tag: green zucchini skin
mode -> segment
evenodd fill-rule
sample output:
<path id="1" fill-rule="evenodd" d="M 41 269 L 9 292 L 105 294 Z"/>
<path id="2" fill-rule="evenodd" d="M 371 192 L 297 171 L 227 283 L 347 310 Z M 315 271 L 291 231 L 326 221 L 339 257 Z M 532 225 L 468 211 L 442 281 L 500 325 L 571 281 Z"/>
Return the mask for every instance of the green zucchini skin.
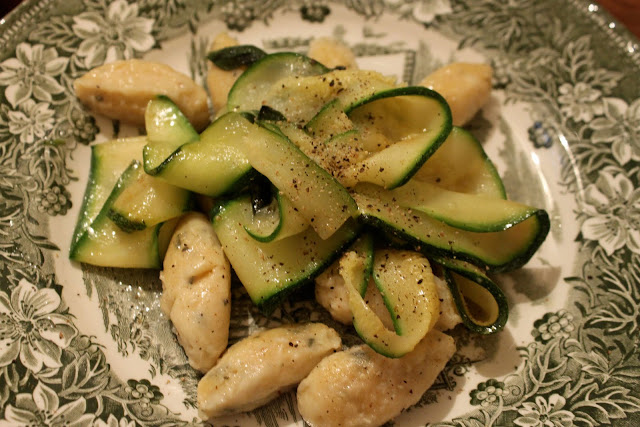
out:
<path id="1" fill-rule="evenodd" d="M 116 183 L 97 216 L 85 230 L 72 243 L 69 256 L 71 260 L 94 265 L 125 268 L 160 268 L 162 260 L 158 238 L 162 224 L 147 228 L 143 230 L 130 232 L 122 230 L 110 219 L 108 214 L 111 205 L 122 191 L 133 170 L 128 167 Z"/>
<path id="2" fill-rule="evenodd" d="M 381 84 L 382 89 L 368 87 L 364 85 L 354 92 L 343 92 L 322 106 L 317 114 L 301 130 L 291 123 L 279 124 L 282 131 L 311 158 L 330 169 L 331 174 L 337 177 L 342 184 L 349 187 L 364 181 L 390 188 L 394 188 L 405 184 L 446 139 L 452 127 L 450 107 L 438 93 L 423 87 L 405 87 L 389 89 Z M 381 150 L 372 150 L 365 159 L 350 161 L 342 161 L 343 165 L 336 169 L 331 166 L 332 160 L 343 155 L 331 148 L 335 144 L 344 145 L 362 153 L 368 152 L 366 137 L 369 133 L 383 135 L 387 145 Z M 330 79 L 329 74 L 322 78 Z M 354 75 L 348 75 L 351 80 Z"/>
<path id="3" fill-rule="evenodd" d="M 508 320 L 509 310 L 507 299 L 500 287 L 485 274 L 482 270 L 475 266 L 466 262 L 454 259 L 442 257 L 436 257 L 432 260 L 442 267 L 442 272 L 445 280 L 453 296 L 455 303 L 464 325 L 471 331 L 480 334 L 486 335 L 495 333 L 503 329 Z M 460 287 L 458 275 L 472 282 L 485 289 L 495 301 L 497 312 L 495 320 L 491 321 L 481 322 L 474 320 L 474 315 L 470 313 L 468 305 L 465 301 L 464 291 Z"/>
<path id="4" fill-rule="evenodd" d="M 380 245 L 400 249 L 416 250 L 424 254 L 432 263 L 435 274 L 445 280 L 454 298 L 455 305 L 465 327 L 475 333 L 486 335 L 495 333 L 503 329 L 508 319 L 509 309 L 508 302 L 501 288 L 479 267 L 467 261 L 452 258 L 418 246 L 387 232 L 378 236 Z M 493 322 L 479 322 L 475 320 L 473 314 L 469 312 L 468 308 L 454 274 L 462 277 L 485 289 L 492 296 L 498 312 Z"/>
<path id="5" fill-rule="evenodd" d="M 184 143 L 171 152 L 152 173 L 175 186 L 208 196 L 215 197 L 231 193 L 246 184 L 251 178 L 252 168 L 242 149 L 244 138 L 250 134 L 252 124 L 241 115 L 236 113 L 227 113 L 216 120 L 206 129 L 202 133 L 197 140 Z M 145 156 L 150 149 L 148 144 L 145 148 Z"/>
<path id="6" fill-rule="evenodd" d="M 299 126 L 303 126 L 314 119 L 327 104 L 335 101 L 340 110 L 347 108 L 351 105 L 384 90 L 395 88 L 396 84 L 395 79 L 383 75 L 379 73 L 356 70 L 333 70 L 322 73 L 318 72 L 304 75 L 296 74 L 296 70 L 291 71 L 291 68 L 282 68 L 286 71 L 278 70 L 274 75 L 269 77 L 269 83 L 268 88 L 254 82 L 250 89 L 256 86 L 255 92 L 259 92 L 257 96 L 260 102 L 255 99 L 248 100 L 244 108 L 238 107 L 238 111 L 254 111 L 260 109 L 262 105 L 266 105 L 284 114 L 289 122 Z"/>
<path id="7" fill-rule="evenodd" d="M 136 160 L 128 168 L 123 175 L 125 179 L 122 183 L 122 189 L 119 195 L 114 199 L 109 208 L 107 215 L 120 229 L 127 232 L 138 231 L 164 222 L 179 216 L 193 207 L 194 203 L 191 193 L 184 189 L 170 185 L 164 181 L 151 176 L 144 172 L 141 162 Z"/>
<path id="8" fill-rule="evenodd" d="M 144 171 L 188 190 L 215 197 L 235 197 L 219 200 L 210 213 L 213 226 L 233 266 L 255 304 L 268 314 L 292 292 L 308 283 L 347 249 L 366 255 L 365 269 L 357 286 L 359 295 L 364 296 L 374 268 L 373 234 L 360 234 L 363 225 L 377 233 L 393 236 L 397 245 L 409 246 L 421 252 L 440 265 L 465 324 L 471 330 L 481 334 L 493 333 L 503 328 L 508 316 L 507 302 L 503 293 L 484 271 L 507 271 L 524 265 L 541 245 L 549 231 L 549 217 L 544 210 L 531 209 L 502 223 L 469 225 L 462 219 L 422 210 L 417 206 L 391 203 L 358 192 L 357 185 L 351 194 L 329 173 L 317 165 L 316 160 L 295 144 L 278 122 L 286 122 L 286 117 L 273 107 L 263 104 L 274 83 L 288 77 L 313 80 L 340 74 L 305 56 L 287 52 L 268 55 L 254 46 L 237 46 L 209 54 L 209 58 L 225 70 L 250 65 L 230 91 L 226 113 L 199 135 L 169 98 L 158 96 L 149 110 L 148 140 L 143 153 Z M 361 136 L 362 118 L 377 105 L 407 99 L 429 101 L 436 111 L 428 125 L 415 119 L 419 115 L 409 109 L 405 126 L 396 126 L 392 120 L 386 130 L 394 142 L 431 129 L 420 145 L 411 146 L 410 161 L 402 165 L 384 149 L 371 155 L 375 172 L 362 181 L 400 190 L 414 179 L 428 182 L 439 172 L 434 165 L 439 152 L 455 157 L 445 152 L 451 141 L 474 148 L 473 155 L 483 166 L 476 178 L 490 184 L 484 195 L 506 200 L 504 186 L 495 168 L 480 145 L 470 133 L 452 126 L 449 106 L 438 93 L 423 87 L 397 87 L 381 76 L 373 79 L 367 93 L 363 88 L 333 96 L 327 104 L 313 105 L 291 125 L 324 144 L 341 143 Z M 347 194 L 334 204 L 350 212 L 341 221 L 322 230 L 310 228 L 279 238 L 286 219 L 281 214 L 272 233 L 260 234 L 247 227 L 255 213 L 251 198 L 244 194 L 238 196 L 261 172 L 291 197 L 305 197 L 293 193 L 270 169 L 275 163 L 262 161 L 275 147 L 313 171 L 314 179 L 322 181 L 316 193 Z M 134 235 L 139 236 L 138 255 L 129 267 L 159 267 L 171 224 L 158 223 L 149 227 L 143 222 L 132 221 L 113 205 L 131 177 L 127 169 L 114 183 L 113 190 L 100 190 L 107 195 L 96 196 L 101 180 L 97 173 L 104 166 L 92 150 L 92 164 L 89 183 L 83 201 L 83 217 L 78 221 L 71 246 L 70 258 L 91 263 L 93 242 L 89 230 L 117 231 L 118 249 L 129 259 L 127 244 Z M 490 293 L 498 307 L 497 319 L 487 323 L 477 322 L 465 301 L 460 278 L 471 281 Z M 518 227 L 526 231 L 510 252 L 492 251 L 500 240 L 509 241 Z M 209 160 L 224 157 L 233 151 L 233 161 L 226 163 Z M 283 100 L 296 91 L 282 85 Z M 245 140 L 256 137 L 262 139 L 260 143 L 253 142 L 243 148 Z M 355 81 L 345 72 L 345 86 Z M 231 126 L 234 137 L 224 136 Z M 441 237 L 441 232 L 455 237 Z"/>
<path id="9" fill-rule="evenodd" d="M 308 76 L 323 74 L 329 71 L 327 67 L 306 56 L 291 52 L 281 52 L 267 55 L 254 63 L 238 78 L 230 90 L 228 97 L 227 107 L 228 111 L 249 111 L 258 110 L 262 107 L 265 96 L 273 84 L 282 78 L 293 75 Z"/>
<path id="10" fill-rule="evenodd" d="M 382 99 L 400 96 L 421 96 L 434 99 L 443 106 L 444 114 L 451 118 L 451 111 L 448 104 L 444 98 L 437 92 L 422 86 L 405 86 L 379 91 L 368 97 L 362 98 L 348 105 L 344 108 L 344 112 L 350 117 L 356 110 L 365 105 Z"/>
<path id="11" fill-rule="evenodd" d="M 144 169 L 147 174 L 161 178 L 172 185 L 204 195 L 215 197 L 234 192 L 244 187 L 253 177 L 253 171 L 242 151 L 242 138 L 248 134 L 250 122 L 240 114 L 227 113 L 210 124 L 199 136 L 179 109 L 170 99 L 164 96 L 159 96 L 148 104 L 145 117 L 149 141 L 143 151 L 143 159 Z"/>
<path id="12" fill-rule="evenodd" d="M 526 264 L 542 243 L 548 233 L 550 226 L 548 215 L 544 210 L 540 210 L 534 215 L 517 225 L 501 232 L 479 233 L 456 229 L 432 218 L 422 212 L 401 207 L 391 200 L 382 201 L 359 193 L 352 193 L 360 213 L 360 220 L 367 225 L 381 230 L 408 243 L 425 254 L 440 257 L 458 258 L 493 272 L 511 271 Z M 524 237 L 518 235 L 526 230 Z"/>
<path id="13" fill-rule="evenodd" d="M 212 211 L 212 224 L 230 262 L 236 273 L 248 292 L 253 302 L 264 312 L 269 313 L 292 292 L 308 283 L 333 262 L 358 236 L 359 228 L 355 221 L 350 221 L 345 224 L 335 233 L 327 239 L 322 240 L 311 227 L 299 234 L 278 241 L 266 243 L 257 242 L 246 233 L 243 225 L 251 221 L 252 214 L 251 201 L 247 195 L 232 200 L 219 203 Z"/>
<path id="14" fill-rule="evenodd" d="M 341 103 L 339 98 L 335 98 L 324 105 L 320 110 L 304 127 L 305 132 L 316 139 L 327 140 L 334 136 L 353 130 L 353 124 L 343 110 Z"/>
<path id="15" fill-rule="evenodd" d="M 357 206 L 345 188 L 333 177 L 310 158 L 284 135 L 253 124 L 255 133 L 244 141 L 245 152 L 251 165 L 270 180 L 274 186 L 288 198 L 301 216 L 305 218 L 321 237 L 327 238 L 351 217 L 357 216 Z"/>
<path id="16" fill-rule="evenodd" d="M 367 305 L 357 288 L 363 268 L 357 262 L 353 254 L 347 254 L 345 259 L 341 261 L 342 274 L 349 294 L 349 303 L 353 317 L 353 326 L 364 342 L 377 352 L 387 357 L 393 358 L 402 357 L 415 348 L 437 321 L 439 305 L 436 287 L 429 260 L 421 254 L 413 251 L 387 249 L 374 250 L 373 281 L 381 294 L 385 305 L 393 321 L 394 331 L 387 329 L 381 320 Z"/>
<path id="17" fill-rule="evenodd" d="M 147 141 L 146 137 L 138 137 L 115 140 L 91 146 L 89 176 L 78 218 L 73 234 L 71 245 L 71 253 L 99 214 L 103 206 L 109 197 L 113 188 L 133 159 L 140 157 L 143 148 Z"/>
<path id="18" fill-rule="evenodd" d="M 375 127 L 388 137 L 393 144 L 372 155 L 360 164 L 355 166 L 357 181 L 373 183 L 391 189 L 404 185 L 436 151 L 446 140 L 452 129 L 451 111 L 445 99 L 435 91 L 423 87 L 409 86 L 379 91 L 371 96 L 359 100 L 345 109 L 347 116 L 353 120 L 356 130 L 375 121 Z M 381 112 L 375 109 L 380 105 L 384 106 Z M 418 141 L 409 144 L 410 138 Z"/>
<path id="19" fill-rule="evenodd" d="M 484 150 L 479 141 L 468 131 L 462 128 L 454 126 L 446 140 L 415 174 L 412 178 L 418 181 L 430 183 L 451 191 L 463 193 L 482 195 L 495 198 L 507 199 L 505 188 L 501 178 L 495 166 Z"/>
<path id="20" fill-rule="evenodd" d="M 496 333 L 503 329 L 508 320 L 509 308 L 507 299 L 500 287 L 480 268 L 469 262 L 440 255 L 422 247 L 417 247 L 394 235 L 382 233 L 379 237 L 379 245 L 401 249 L 419 250 L 432 261 L 434 272 L 445 280 L 454 298 L 454 303 L 465 327 L 475 333 L 486 335 Z M 485 289 L 492 296 L 497 308 L 497 314 L 492 322 L 481 322 L 474 320 L 473 314 L 469 312 L 465 299 L 457 280 L 458 275 Z"/>
<path id="21" fill-rule="evenodd" d="M 91 160 L 89 181 L 86 188 L 82 206 L 70 247 L 69 256 L 71 260 L 94 265 L 123 268 L 160 268 L 168 240 L 165 236 L 170 235 L 175 225 L 175 220 L 162 217 L 162 221 L 141 230 L 123 230 L 110 217 L 111 209 L 114 203 L 131 182 L 135 181 L 141 171 L 140 162 L 143 148 L 148 141 L 146 136 L 109 141 L 92 146 Z M 179 196 L 188 196 L 184 191 L 178 190 Z"/>
<path id="22" fill-rule="evenodd" d="M 121 230 L 128 232 L 139 231 L 173 219 L 178 217 L 182 214 L 196 209 L 196 200 L 191 193 L 180 210 L 174 214 L 168 215 L 159 222 L 153 221 L 149 222 L 131 219 L 129 214 L 125 211 L 120 211 L 110 208 L 107 214 L 109 219 L 115 223 Z"/>
<path id="23" fill-rule="evenodd" d="M 374 239 L 372 234 L 368 232 L 362 232 L 362 234 L 358 237 L 347 251 L 353 251 L 364 258 L 364 266 L 361 279 L 358 290 L 361 296 L 364 298 L 371 278 L 373 274 L 374 262 Z"/>
<path id="24" fill-rule="evenodd" d="M 252 197 L 252 209 L 254 214 L 252 223 L 243 225 L 246 232 L 254 239 L 259 242 L 266 243 L 273 241 L 278 235 L 283 225 L 283 219 L 277 201 L 274 197 L 271 202 L 265 206 L 262 206 L 256 209 L 256 199 Z M 257 222 L 256 219 L 258 216 L 262 217 Z"/>
<path id="25" fill-rule="evenodd" d="M 254 220 L 251 226 L 245 224 L 244 227 L 247 233 L 257 241 L 265 243 L 286 238 L 304 231 L 309 225 L 296 211 L 289 200 L 275 188 L 275 196 L 270 204 L 259 209 L 256 209 L 255 200 L 252 196 L 252 208 L 254 215 Z M 259 222 L 255 221 L 257 216 L 261 216 Z"/>
<path id="26" fill-rule="evenodd" d="M 161 173 L 175 153 L 184 144 L 198 140 L 199 136 L 189 121 L 176 104 L 168 96 L 160 95 L 149 102 L 145 112 L 145 124 L 148 142 L 143 151 L 143 162 L 145 172 L 150 175 L 157 175 Z"/>
<path id="27" fill-rule="evenodd" d="M 459 229 L 477 232 L 496 232 L 503 231 L 518 224 L 536 214 L 539 209 L 508 200 L 481 195 L 462 193 L 447 190 L 427 182 L 420 182 L 416 180 L 411 180 L 404 185 L 395 189 L 387 191 L 368 184 L 358 184 L 353 191 L 361 191 L 366 194 L 386 193 L 384 198 L 391 198 L 397 202 L 399 206 L 416 210 L 425 213 L 431 217 Z"/>
<path id="28" fill-rule="evenodd" d="M 101 206 L 107 198 L 106 190 L 98 192 L 98 186 L 102 180 L 99 176 L 99 170 L 102 166 L 99 151 L 95 148 L 98 146 L 92 146 L 91 151 L 88 182 L 85 188 L 79 215 L 74 228 L 70 245 L 70 258 L 73 259 L 71 255 L 74 251 L 79 241 L 83 236 L 88 228 L 99 212 Z M 115 185 L 117 178 L 112 179 L 111 186 Z M 143 144 L 147 139 L 142 139 Z M 104 184 L 109 185 L 109 183 Z"/>

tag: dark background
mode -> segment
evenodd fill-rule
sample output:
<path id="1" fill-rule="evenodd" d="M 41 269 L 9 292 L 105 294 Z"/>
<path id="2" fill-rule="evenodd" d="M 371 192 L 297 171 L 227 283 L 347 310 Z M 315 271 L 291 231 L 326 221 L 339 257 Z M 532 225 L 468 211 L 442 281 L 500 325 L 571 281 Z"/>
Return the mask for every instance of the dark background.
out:
<path id="1" fill-rule="evenodd" d="M 640 0 L 599 0 L 598 3 L 599 3 L 622 23 L 640 39 Z"/>
<path id="2" fill-rule="evenodd" d="M 0 17 L 4 17 L 7 13 L 20 3 L 20 0 L 0 0 Z"/>

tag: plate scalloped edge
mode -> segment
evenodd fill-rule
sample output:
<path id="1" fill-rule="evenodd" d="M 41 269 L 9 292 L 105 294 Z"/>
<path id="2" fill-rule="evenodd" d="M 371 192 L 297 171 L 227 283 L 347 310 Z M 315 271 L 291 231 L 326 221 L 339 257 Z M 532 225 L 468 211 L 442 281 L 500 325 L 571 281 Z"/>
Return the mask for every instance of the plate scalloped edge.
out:
<path id="1" fill-rule="evenodd" d="M 635 425 L 640 411 L 638 345 L 640 261 L 640 131 L 640 94 L 628 77 L 638 73 L 638 54 L 628 50 L 628 33 L 609 27 L 609 15 L 585 11 L 589 3 L 570 0 L 563 9 L 554 2 L 498 1 L 439 1 L 450 14 L 424 14 L 425 2 L 364 0 L 346 1 L 348 8 L 371 20 L 389 12 L 458 38 L 461 45 L 483 50 L 496 69 L 495 89 L 504 91 L 507 102 L 524 102 L 531 106 L 532 124 L 527 130 L 532 149 L 542 153 L 551 148 L 565 152 L 559 182 L 568 195 L 575 195 L 577 236 L 580 257 L 571 276 L 562 278 L 572 293 L 566 308 L 548 312 L 531 323 L 532 342 L 520 348 L 522 363 L 515 374 L 479 382 L 468 396 L 473 412 L 440 425 L 542 425 L 546 420 L 558 425 L 597 425 L 611 423 Z M 253 21 L 270 19 L 282 3 L 249 1 L 198 5 L 195 11 L 179 0 L 169 0 L 177 6 L 175 15 L 166 15 L 162 2 L 143 1 L 133 4 L 120 0 L 108 4 L 100 0 L 76 1 L 71 6 L 73 17 L 33 0 L 18 8 L 2 26 L 2 44 L 16 49 L 1 52 L 0 71 L 0 266 L 2 273 L 0 304 L 0 410 L 7 423 L 19 423 L 47 415 L 44 421 L 52 425 L 64 416 L 80 425 L 156 424 L 160 422 L 198 423 L 175 419 L 160 388 L 147 379 L 121 381 L 113 375 L 100 342 L 81 333 L 61 296 L 62 287 L 53 267 L 58 248 L 48 237 L 48 223 L 70 212 L 72 195 L 68 189 L 77 177 L 69 167 L 76 148 L 90 143 L 98 131 L 95 121 L 72 97 L 71 80 L 110 57 L 140 56 L 182 27 L 197 27 L 198 19 L 220 14 L 232 30 L 241 31 Z M 110 50 L 100 46 L 105 28 L 109 15 L 126 17 L 116 24 L 139 30 L 136 36 L 119 34 L 121 44 Z M 256 421 L 279 424 L 279 420 L 295 420 L 294 402 L 286 399 L 254 415 Z M 299 10 L 303 19 L 321 21 L 331 12 L 332 3 L 299 2 L 287 5 L 288 10 Z M 558 9 L 558 17 L 531 12 L 534 7 Z M 174 377 L 194 382 L 194 375 L 177 370 Z M 569 17 L 578 9 L 592 20 Z M 36 16 L 44 19 L 36 26 L 27 24 Z M 588 27 L 595 22 L 597 32 Z"/>

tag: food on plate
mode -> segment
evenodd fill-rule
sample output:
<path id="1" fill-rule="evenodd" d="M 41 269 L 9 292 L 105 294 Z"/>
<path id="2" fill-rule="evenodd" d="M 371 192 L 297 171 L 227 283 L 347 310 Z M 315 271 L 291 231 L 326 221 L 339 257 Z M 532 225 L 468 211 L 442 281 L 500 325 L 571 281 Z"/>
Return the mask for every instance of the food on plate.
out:
<path id="1" fill-rule="evenodd" d="M 340 258 L 328 268 L 315 278 L 315 297 L 317 302 L 329 312 L 333 319 L 345 324 L 352 324 L 353 320 L 353 316 L 349 303 L 349 292 L 340 273 L 339 268 Z M 376 286 L 371 284 L 371 279 L 369 279 L 364 298 L 366 302 L 384 323 L 387 328 L 393 328 L 390 316 L 384 303 L 382 296 Z"/>
<path id="2" fill-rule="evenodd" d="M 333 319 L 345 324 L 352 324 L 353 316 L 349 302 L 349 292 L 339 271 L 339 260 L 315 278 L 315 295 L 317 302 L 329 312 Z M 434 280 L 440 302 L 440 311 L 434 329 L 445 331 L 453 328 L 462 321 L 455 304 L 453 296 L 446 282 L 435 275 Z M 372 279 L 369 280 L 364 297 L 365 302 L 380 319 L 387 329 L 393 329 L 393 323 L 382 296 Z"/>
<path id="3" fill-rule="evenodd" d="M 146 115 L 147 142 L 142 153 L 144 169 L 146 173 L 178 187 L 186 189 L 198 194 L 215 197 L 243 188 L 251 180 L 252 168 L 239 144 L 248 134 L 249 129 L 244 124 L 245 119 L 238 114 L 229 113 L 216 120 L 199 135 L 188 120 L 169 98 L 161 96 L 149 102 Z"/>
<path id="4" fill-rule="evenodd" d="M 195 369 L 205 373 L 211 369 L 227 346 L 231 311 L 231 273 L 229 263 L 224 254 L 220 243 L 211 226 L 209 219 L 203 214 L 193 212 L 182 217 L 176 227 L 166 253 L 163 268 L 160 274 L 163 290 L 160 303 L 162 311 L 169 317 L 174 326 L 179 343 L 184 349 L 191 366 Z"/>
<path id="5" fill-rule="evenodd" d="M 254 409 L 266 403 L 299 383 L 323 359 L 341 348 L 341 340 L 336 331 L 321 323 L 310 323 L 302 325 L 288 325 L 256 333 L 230 346 L 216 365 L 203 377 L 198 386 L 198 409 L 203 419 L 207 419 Z"/>
<path id="6" fill-rule="evenodd" d="M 415 174 L 413 179 L 420 182 L 426 182 L 436 185 L 441 188 L 455 192 L 482 195 L 492 198 L 507 199 L 506 192 L 502 181 L 495 167 L 485 152 L 481 144 L 470 132 L 454 126 L 446 140 Z"/>
<path id="7" fill-rule="evenodd" d="M 434 280 L 439 298 L 440 302 L 440 312 L 436 323 L 433 328 L 440 331 L 446 331 L 452 329 L 463 321 L 457 308 L 454 298 L 445 280 L 444 280 L 437 276 L 434 276 Z"/>
<path id="8" fill-rule="evenodd" d="M 164 254 L 175 225 L 174 218 L 182 214 L 191 205 L 189 192 L 152 177 L 144 173 L 141 163 L 143 148 L 147 142 L 146 137 L 134 137 L 115 140 L 93 145 L 91 153 L 90 175 L 70 247 L 70 258 L 76 261 L 95 265 L 128 268 L 160 268 Z"/>
<path id="9" fill-rule="evenodd" d="M 465 63 L 458 62 L 450 64 L 438 69 L 423 79 L 419 84 L 439 92 L 447 101 L 451 109 L 454 126 L 462 126 L 472 119 L 479 110 L 488 100 L 491 92 L 492 78 L 492 69 L 488 64 Z"/>
<path id="10" fill-rule="evenodd" d="M 160 94 L 167 95 L 175 102 L 197 130 L 203 130 L 209 121 L 209 114 L 206 91 L 187 76 L 164 64 L 136 59 L 129 59 L 112 62 L 93 69 L 73 82 L 77 98 L 92 111 L 122 122 L 144 127 L 146 106 L 151 99 Z"/>
<path id="11" fill-rule="evenodd" d="M 153 95 L 143 112 L 147 136 L 107 142 L 93 146 L 91 176 L 71 248 L 72 260 L 116 267 L 159 268 L 164 260 L 162 309 L 170 318 L 192 367 L 206 373 L 198 387 L 198 410 L 204 420 L 256 408 L 298 384 L 298 407 L 309 425 L 380 425 L 417 402 L 456 350 L 452 338 L 440 332 L 462 324 L 479 335 L 502 330 L 509 314 L 506 298 L 489 274 L 522 267 L 534 254 L 550 230 L 546 211 L 508 200 L 502 180 L 480 144 L 469 132 L 455 125 L 467 122 L 490 97 L 491 68 L 480 64 L 452 64 L 428 76 L 420 86 L 411 86 L 377 72 L 358 70 L 352 53 L 338 41 L 320 38 L 310 45 L 309 56 L 291 52 L 268 53 L 221 34 L 212 43 L 208 84 L 216 116 L 204 131 L 170 94 Z M 323 324 L 288 325 L 259 332 L 227 348 L 230 313 L 230 282 L 233 272 L 257 307 L 268 315 L 298 289 L 315 281 L 315 299 L 339 322 L 352 325 L 364 344 L 344 350 L 336 331 Z M 195 198 L 205 213 L 183 213 L 195 210 Z"/>
<path id="12" fill-rule="evenodd" d="M 208 61 L 208 68 L 206 81 L 212 105 L 215 113 L 222 111 L 226 105 L 229 91 L 239 76 L 246 70 L 246 66 L 242 66 L 229 70 L 225 70 L 215 65 L 212 61 Z M 216 36 L 208 49 L 213 52 L 238 45 L 238 41 L 227 34 L 224 31 Z"/>
<path id="13" fill-rule="evenodd" d="M 329 356 L 322 360 L 300 384 L 297 391 L 298 408 L 305 421 L 312 426 L 333 426 L 352 427 L 379 426 L 399 415 L 401 411 L 417 403 L 421 397 L 433 383 L 455 351 L 455 345 L 452 337 L 433 329 L 421 341 L 412 352 L 401 358 L 393 359 L 382 356 L 365 345 L 356 346 Z"/>
<path id="14" fill-rule="evenodd" d="M 321 63 L 330 68 L 344 67 L 345 68 L 357 69 L 358 67 L 355 56 L 352 50 L 342 42 L 332 37 L 319 37 L 313 39 L 310 43 L 307 55 L 311 58 Z"/>
<path id="15" fill-rule="evenodd" d="M 308 283 L 334 260 L 357 236 L 359 226 L 351 220 L 326 239 L 322 239 L 311 226 L 301 233 L 285 239 L 269 242 L 261 242 L 253 238 L 246 230 L 244 225 L 252 222 L 252 204 L 248 195 L 222 203 L 214 209 L 216 213 L 213 222 L 214 229 L 234 270 L 253 302 L 265 312 L 271 312 L 295 290 Z"/>
<path id="16" fill-rule="evenodd" d="M 520 267 L 529 260 L 546 236 L 549 226 L 547 212 L 537 209 L 527 210 L 526 214 L 514 216 L 518 219 L 511 222 L 505 221 L 502 198 L 491 200 L 482 196 L 454 193 L 456 197 L 461 195 L 466 202 L 458 204 L 457 214 L 469 215 L 474 212 L 475 202 L 483 202 L 492 203 L 496 210 L 471 222 L 456 216 L 449 216 L 441 210 L 437 213 L 427 212 L 425 206 L 417 206 L 414 199 L 403 197 L 394 191 L 389 191 L 371 184 L 359 185 L 352 194 L 363 217 L 370 223 L 390 231 L 397 237 L 417 245 L 423 245 L 422 250 L 434 253 L 432 257 L 442 256 L 461 259 L 493 272 L 510 270 Z M 439 202 L 436 198 L 428 206 L 436 211 Z M 445 190 L 441 190 L 445 200 L 450 194 Z M 452 196 L 447 202 L 456 203 Z"/>
<path id="17" fill-rule="evenodd" d="M 367 263 L 367 256 L 354 251 L 347 252 L 340 262 L 340 273 L 343 277 L 349 293 L 349 303 L 353 316 L 353 326 L 364 342 L 377 352 L 388 357 L 399 358 L 412 351 L 418 343 L 433 327 L 437 321 L 440 311 L 440 302 L 429 261 L 421 254 L 413 250 L 377 249 L 372 259 L 373 263 L 369 273 Z M 369 274 L 382 295 L 391 318 L 393 328 L 387 329 L 383 322 L 367 304 L 363 297 L 363 288 L 367 283 Z"/>

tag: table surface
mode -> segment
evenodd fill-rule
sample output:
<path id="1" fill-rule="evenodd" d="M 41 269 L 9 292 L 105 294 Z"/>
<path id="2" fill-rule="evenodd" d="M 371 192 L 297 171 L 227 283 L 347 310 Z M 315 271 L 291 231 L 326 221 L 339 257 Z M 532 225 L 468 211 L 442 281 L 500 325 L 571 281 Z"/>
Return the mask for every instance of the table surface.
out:
<path id="1" fill-rule="evenodd" d="M 598 3 L 607 10 L 640 39 L 640 0 L 597 0 Z M 11 10 L 17 6 L 22 0 L 0 0 L 0 17 L 4 16 Z"/>
<path id="2" fill-rule="evenodd" d="M 598 3 L 607 10 L 618 20 L 640 39 L 640 0 L 598 0 Z"/>

